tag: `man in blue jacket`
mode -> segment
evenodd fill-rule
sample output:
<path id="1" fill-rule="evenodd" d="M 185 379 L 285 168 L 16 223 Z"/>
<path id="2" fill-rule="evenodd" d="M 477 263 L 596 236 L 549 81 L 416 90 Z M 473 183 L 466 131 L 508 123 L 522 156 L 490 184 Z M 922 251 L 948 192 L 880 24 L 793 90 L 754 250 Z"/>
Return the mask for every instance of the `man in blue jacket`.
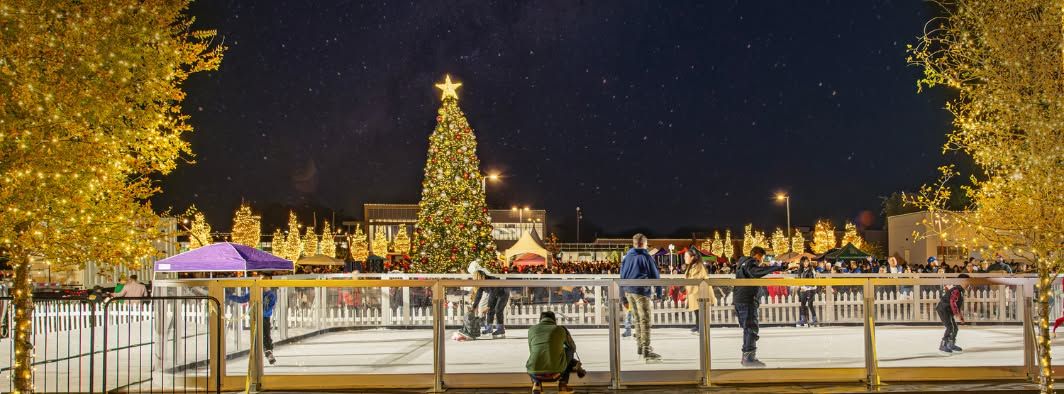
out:
<path id="1" fill-rule="evenodd" d="M 650 343 L 650 297 L 652 290 L 650 286 L 625 286 L 622 290 L 628 301 L 637 330 L 637 353 L 647 362 L 656 362 L 661 360 L 661 356 L 653 352 Z M 620 279 L 659 279 L 660 275 L 655 261 L 646 249 L 647 245 L 647 238 L 642 234 L 635 234 L 633 238 L 633 246 L 624 257 L 622 261 Z"/>
<path id="2" fill-rule="evenodd" d="M 271 319 L 277 299 L 276 291 L 272 288 L 264 288 L 262 298 L 262 324 L 261 328 L 262 332 L 264 355 L 272 366 L 276 361 L 273 355 L 273 343 L 271 333 Z M 226 295 L 227 301 L 239 303 L 247 303 L 250 299 L 250 291 L 242 295 Z M 272 279 L 272 275 L 267 274 L 262 277 L 266 280 Z"/>

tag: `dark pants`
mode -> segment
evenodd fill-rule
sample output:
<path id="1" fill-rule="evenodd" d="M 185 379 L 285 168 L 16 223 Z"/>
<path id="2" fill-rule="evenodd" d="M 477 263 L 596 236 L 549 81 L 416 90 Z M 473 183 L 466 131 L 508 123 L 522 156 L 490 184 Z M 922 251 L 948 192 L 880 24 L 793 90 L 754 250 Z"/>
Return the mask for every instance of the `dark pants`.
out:
<path id="1" fill-rule="evenodd" d="M 273 343 L 271 335 L 272 328 L 271 325 L 270 317 L 264 317 L 262 324 L 262 331 L 263 347 L 264 351 L 273 351 Z"/>
<path id="2" fill-rule="evenodd" d="M 813 304 L 817 290 L 801 290 L 799 294 L 800 308 L 799 306 L 800 320 L 803 322 L 810 321 L 807 319 L 811 316 L 813 320 L 817 320 L 816 311 Z"/>
<path id="3" fill-rule="evenodd" d="M 955 341 L 958 333 L 958 326 L 950 309 L 943 309 L 939 308 L 937 311 L 942 322 L 945 328 L 943 339 L 945 341 Z"/>
<path id="4" fill-rule="evenodd" d="M 502 327 L 504 323 L 505 311 L 509 297 L 509 291 L 502 290 L 494 292 L 489 296 L 488 305 L 489 310 L 486 317 L 485 324 L 490 324 L 494 321 L 498 326 Z"/>
<path id="5" fill-rule="evenodd" d="M 758 313 L 759 303 L 753 303 L 751 304 L 735 304 L 736 315 L 740 326 L 743 330 L 743 341 L 742 352 L 751 352 L 756 351 L 756 343 L 759 338 Z"/>
<path id="6" fill-rule="evenodd" d="M 538 377 L 536 374 L 528 374 L 534 383 L 538 383 L 558 381 L 563 384 L 568 384 L 570 375 L 577 362 L 575 359 L 575 349 L 571 349 L 566 346 L 564 350 L 568 361 L 566 368 L 562 371 L 557 379 L 541 379 L 542 375 Z"/>
<path id="7" fill-rule="evenodd" d="M 693 310 L 694 316 L 694 326 L 691 330 L 696 332 L 700 331 L 699 318 L 700 311 L 696 310 L 694 312 Z"/>

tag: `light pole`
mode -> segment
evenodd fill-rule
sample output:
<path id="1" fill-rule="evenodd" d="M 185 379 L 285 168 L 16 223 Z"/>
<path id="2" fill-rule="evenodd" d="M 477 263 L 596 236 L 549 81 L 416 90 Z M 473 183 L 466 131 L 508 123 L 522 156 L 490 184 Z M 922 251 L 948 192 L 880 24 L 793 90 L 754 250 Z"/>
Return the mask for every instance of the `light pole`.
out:
<path id="1" fill-rule="evenodd" d="M 580 221 L 582 218 L 582 212 L 580 207 L 576 207 L 576 242 L 579 243 L 580 241 Z"/>
<path id="2" fill-rule="evenodd" d="M 519 216 L 519 218 L 518 222 L 519 226 L 518 225 L 519 232 L 523 232 L 523 214 L 525 211 L 529 211 L 529 207 L 524 207 L 519 209 L 518 207 L 514 206 L 511 209 L 512 212 L 517 212 Z"/>
<path id="3" fill-rule="evenodd" d="M 486 202 L 486 186 L 489 179 L 494 182 L 499 180 L 500 176 L 496 173 L 492 173 L 490 174 L 482 174 L 482 191 L 485 196 L 485 204 Z"/>
<path id="4" fill-rule="evenodd" d="M 668 245 L 669 253 L 669 268 L 670 270 L 674 270 L 674 254 L 675 246 L 674 244 L 670 244 Z"/>
<path id="5" fill-rule="evenodd" d="M 792 241 L 790 217 L 790 212 L 789 195 L 782 193 L 778 193 L 776 196 L 776 200 L 785 202 L 786 210 L 786 223 L 787 227 L 788 247 L 789 248 Z"/>

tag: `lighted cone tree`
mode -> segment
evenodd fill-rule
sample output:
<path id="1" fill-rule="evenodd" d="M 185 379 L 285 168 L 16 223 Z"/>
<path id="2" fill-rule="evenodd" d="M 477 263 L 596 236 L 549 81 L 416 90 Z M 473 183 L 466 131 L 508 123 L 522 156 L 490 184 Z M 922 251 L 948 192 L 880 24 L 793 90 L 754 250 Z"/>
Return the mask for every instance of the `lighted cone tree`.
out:
<path id="1" fill-rule="evenodd" d="M 362 230 L 360 225 L 357 225 L 354 233 L 350 235 L 348 239 L 349 251 L 352 260 L 357 261 L 365 261 L 369 255 L 367 235 Z"/>
<path id="2" fill-rule="evenodd" d="M 280 229 L 276 229 L 273 234 L 271 238 L 271 253 L 279 257 L 286 258 L 287 254 L 285 247 L 285 241 L 284 236 Z"/>
<path id="3" fill-rule="evenodd" d="M 804 237 L 800 231 L 796 228 L 792 230 L 792 235 L 790 247 L 792 251 L 800 254 L 805 252 L 805 241 Z"/>
<path id="4" fill-rule="evenodd" d="M 318 238 L 315 226 L 308 226 L 305 231 L 302 243 L 303 243 L 303 247 L 302 256 L 312 256 L 318 254 Z"/>
<path id="5" fill-rule="evenodd" d="M 771 239 L 771 247 L 774 252 L 778 255 L 783 254 L 789 251 L 790 247 L 790 243 L 785 233 L 782 229 L 778 228 L 774 232 Z"/>
<path id="6" fill-rule="evenodd" d="M 0 148 L 0 255 L 9 259 L 14 276 L 10 292 L 13 297 L 14 321 L 10 392 L 33 393 L 33 345 L 30 340 L 33 309 L 30 256 L 44 257 L 57 269 L 77 267 L 91 261 L 107 273 L 112 266 L 137 266 L 142 259 L 157 256 L 151 242 L 160 241 L 159 218 L 146 201 L 159 190 L 156 175 L 170 173 L 180 162 L 190 161 L 191 147 L 182 137 L 192 129 L 182 111 L 183 84 L 190 74 L 218 68 L 223 47 L 213 45 L 215 33 L 194 28 L 191 17 L 184 14 L 189 1 L 147 2 L 134 0 L 51 2 L 31 0 L 6 0 L 0 3 Z"/>
<path id="7" fill-rule="evenodd" d="M 830 220 L 824 219 L 820 219 L 816 224 L 814 228 L 812 244 L 810 246 L 813 252 L 817 254 L 821 254 L 831 249 L 836 247 L 836 238 L 834 225 Z"/>
<path id="8" fill-rule="evenodd" d="M 844 226 L 844 234 L 841 241 L 840 246 L 844 246 L 847 244 L 852 244 L 859 249 L 864 249 L 865 245 L 864 241 L 857 232 L 856 226 L 851 222 L 847 221 Z"/>
<path id="9" fill-rule="evenodd" d="M 415 270 L 421 272 L 459 272 L 472 261 L 477 260 L 484 264 L 496 261 L 496 255 L 490 220 L 482 187 L 483 177 L 476 151 L 476 141 L 473 131 L 459 107 L 456 89 L 462 84 L 454 82 L 447 76 L 444 83 L 436 85 L 443 91 L 435 129 L 430 138 L 414 239 L 415 257 Z"/>
<path id="10" fill-rule="evenodd" d="M 320 253 L 326 256 L 336 258 L 336 249 L 335 236 L 332 231 L 331 224 L 325 220 L 319 245 Z"/>
<path id="11" fill-rule="evenodd" d="M 730 260 L 734 257 L 734 242 L 732 239 L 730 229 L 726 229 L 725 234 L 725 238 L 723 242 L 722 252 L 725 257 Z"/>
<path id="12" fill-rule="evenodd" d="M 187 231 L 189 238 L 189 249 L 193 250 L 213 243 L 211 233 L 211 226 L 207 222 L 203 213 L 197 210 L 193 204 L 186 213 L 186 217 L 190 220 Z"/>
<path id="13" fill-rule="evenodd" d="M 714 231 L 713 238 L 711 244 L 710 251 L 716 255 L 721 256 L 724 252 L 723 241 L 720 237 L 719 231 Z"/>
<path id="14" fill-rule="evenodd" d="M 372 238 L 370 252 L 374 255 L 383 257 L 387 255 L 389 251 L 389 241 L 385 232 L 383 226 L 377 226 Z"/>
<path id="15" fill-rule="evenodd" d="M 232 242 L 257 248 L 261 241 L 261 224 L 260 217 L 253 215 L 250 206 L 242 203 L 234 215 L 232 230 Z"/>
<path id="16" fill-rule="evenodd" d="M 410 253 L 411 244 L 411 240 L 408 234 L 405 226 L 400 226 L 397 234 L 394 238 L 393 243 L 393 250 L 397 253 L 406 254 Z"/>
<path id="17" fill-rule="evenodd" d="M 744 227 L 744 231 L 742 245 L 742 252 L 743 256 L 749 256 L 750 252 L 754 246 L 754 236 L 752 228 L 752 224 L 748 224 Z"/>
<path id="18" fill-rule="evenodd" d="M 1043 392 L 1052 392 L 1054 384 L 1050 350 L 1049 309 L 1050 287 L 1064 268 L 1064 149 L 1064 13 L 1060 0 L 1004 0 L 986 1 L 958 0 L 939 2 L 944 11 L 926 29 L 918 44 L 911 48 L 909 62 L 923 67 L 925 76 L 918 86 L 946 85 L 957 95 L 945 106 L 955 117 L 944 151 L 959 151 L 971 156 L 975 164 L 972 174 L 964 174 L 971 185 L 963 190 L 971 203 L 962 213 L 945 210 L 951 194 L 949 180 L 961 174 L 946 167 L 940 183 L 924 187 L 907 201 L 930 211 L 927 227 L 932 234 L 970 250 L 982 252 L 984 256 L 1000 253 L 1034 265 L 1038 272 L 1038 324 L 1036 336 L 1040 384 Z"/>
<path id="19" fill-rule="evenodd" d="M 282 257 L 288 260 L 295 261 L 299 259 L 303 252 L 303 243 L 300 237 L 300 227 L 297 216 L 294 212 L 290 212 L 288 223 L 288 229 L 286 234 L 284 250 L 286 255 Z"/>

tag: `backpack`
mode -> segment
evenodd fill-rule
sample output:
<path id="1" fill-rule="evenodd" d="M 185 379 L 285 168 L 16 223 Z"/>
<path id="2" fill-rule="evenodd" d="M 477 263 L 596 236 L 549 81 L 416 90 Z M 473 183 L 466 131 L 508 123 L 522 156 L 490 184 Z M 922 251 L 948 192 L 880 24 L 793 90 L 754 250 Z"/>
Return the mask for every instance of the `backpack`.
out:
<path id="1" fill-rule="evenodd" d="M 466 314 L 462 327 L 459 332 L 465 336 L 472 339 L 478 338 L 481 334 L 481 328 L 483 324 L 483 318 L 472 314 Z"/>

